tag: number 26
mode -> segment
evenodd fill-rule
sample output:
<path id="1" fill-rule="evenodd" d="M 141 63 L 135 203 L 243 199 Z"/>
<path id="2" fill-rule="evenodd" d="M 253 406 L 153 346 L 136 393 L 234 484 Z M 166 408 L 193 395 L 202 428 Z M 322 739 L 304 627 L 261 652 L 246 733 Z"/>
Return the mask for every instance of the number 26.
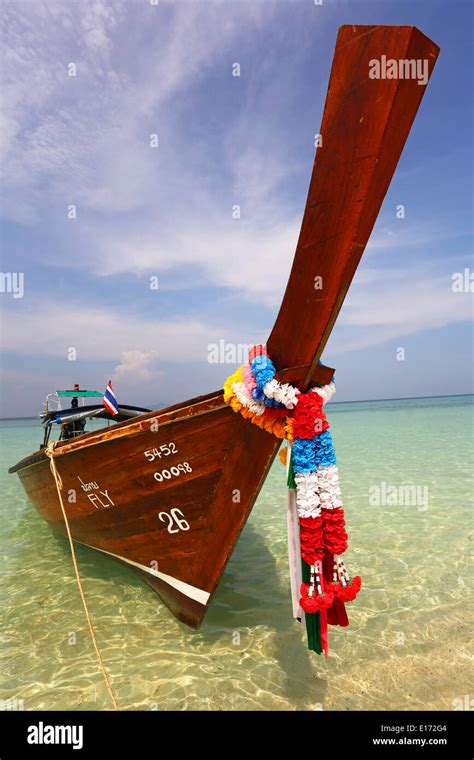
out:
<path id="1" fill-rule="evenodd" d="M 167 531 L 171 534 L 177 533 L 181 530 L 186 531 L 190 529 L 189 523 L 184 519 L 184 515 L 181 510 L 177 508 L 172 508 L 169 513 L 167 512 L 160 512 L 158 516 L 161 521 L 164 522 L 168 521 Z"/>

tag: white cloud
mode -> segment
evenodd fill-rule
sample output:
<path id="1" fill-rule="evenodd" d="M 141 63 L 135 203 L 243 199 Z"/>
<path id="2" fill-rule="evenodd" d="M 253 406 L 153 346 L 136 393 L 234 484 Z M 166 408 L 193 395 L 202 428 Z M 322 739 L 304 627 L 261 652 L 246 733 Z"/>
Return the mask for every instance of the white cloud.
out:
<path id="1" fill-rule="evenodd" d="M 174 158 L 173 172 L 181 174 L 185 183 L 187 161 L 179 162 L 181 134 L 175 123 L 183 102 L 179 93 L 195 84 L 207 70 L 232 48 L 235 40 L 272 19 L 273 9 L 250 3 L 217 5 L 221 13 L 203 13 L 197 2 L 154 6 L 116 1 L 112 4 L 98 0 L 66 4 L 49 0 L 29 4 L 27 14 L 21 4 L 7 6 L 6 33 L 3 38 L 2 69 L 4 131 L 1 160 L 4 172 L 4 214 L 16 220 L 25 222 L 37 219 L 46 195 L 52 203 L 75 203 L 99 211 L 118 212 L 155 205 L 158 193 L 165 199 L 169 188 L 162 160 L 149 147 L 149 135 L 156 130 L 162 134 L 168 154 Z M 77 65 L 77 77 L 67 76 L 67 65 L 72 62 Z"/>
<path id="2" fill-rule="evenodd" d="M 195 318 L 146 319 L 105 308 L 91 308 L 58 303 L 46 306 L 25 300 L 4 311 L 2 321 L 2 345 L 4 351 L 24 355 L 42 354 L 66 359 L 69 346 L 76 348 L 78 361 L 91 360 L 107 360 L 117 364 L 115 371 L 119 376 L 130 377 L 134 375 L 148 381 L 162 362 L 207 362 L 208 344 L 222 340 L 237 343 L 265 340 L 267 336 L 249 328 L 244 315 L 241 320 L 218 324 Z M 368 271 L 364 281 L 352 288 L 344 304 L 329 346 L 332 352 L 356 350 L 372 345 L 382 344 L 394 338 L 473 319 L 472 293 L 453 293 L 451 275 L 430 275 L 418 267 L 385 273 L 365 267 Z M 41 323 L 41 331 L 48 339 L 38 342 L 36 332 L 30 329 L 35 318 Z M 229 284 L 238 285 L 242 270 L 229 277 Z M 255 284 L 255 293 L 263 280 L 261 270 Z"/>
<path id="3" fill-rule="evenodd" d="M 455 239 L 463 236 L 467 233 L 459 228 L 449 229 L 432 219 L 422 220 L 419 217 L 416 224 L 411 224 L 401 220 L 388 224 L 377 224 L 376 228 L 369 240 L 366 250 L 365 255 L 375 255 L 383 251 L 392 251 L 396 249 L 404 250 L 407 248 L 412 249 L 417 247 L 422 250 L 434 245 L 439 246 L 443 241 Z"/>
<path id="4" fill-rule="evenodd" d="M 360 279 L 350 290 L 343 307 L 333 336 L 330 340 L 329 347 L 334 353 L 357 350 L 373 345 L 379 345 L 396 338 L 416 334 L 426 329 L 442 328 L 447 325 L 472 320 L 473 314 L 472 293 L 453 293 L 451 273 L 441 275 L 428 272 L 426 268 L 406 266 L 397 270 L 381 270 L 365 266 Z"/>
<path id="5" fill-rule="evenodd" d="M 88 263 L 100 275 L 113 275 L 131 272 L 137 274 L 161 274 L 180 266 L 197 267 L 204 282 L 217 286 L 233 288 L 255 301 L 273 307 L 278 305 L 281 300 L 294 255 L 298 231 L 298 220 L 279 222 L 260 227 L 244 219 L 232 220 L 229 208 L 228 221 L 214 216 L 214 222 L 203 227 L 195 220 L 190 220 L 186 226 L 178 227 L 172 235 L 156 232 L 156 236 L 132 233 L 122 236 L 105 233 L 96 241 L 100 254 Z"/>
<path id="6" fill-rule="evenodd" d="M 279 3 L 215 3 L 215 12 L 203 13 L 198 3 L 177 3 L 172 6 L 131 8 L 127 3 L 82 2 L 65 7 L 52 2 L 35 4 L 27 16 L 10 8 L 9 36 L 5 39 L 9 64 L 4 73 L 10 139 L 4 154 L 4 213 L 19 222 L 32 222 L 51 213 L 59 244 L 30 251 L 43 265 L 77 267 L 79 258 L 68 254 L 71 225 L 66 220 L 67 205 L 76 204 L 79 217 L 72 238 L 81 240 L 80 266 L 100 274 L 154 271 L 190 263 L 198 265 L 207 283 L 235 287 L 274 306 L 278 303 L 294 252 L 299 220 L 275 196 L 279 187 L 297 171 L 294 161 L 281 159 L 281 151 L 287 144 L 278 121 L 278 109 L 283 107 L 282 89 L 293 87 L 291 67 L 281 65 L 272 73 L 264 66 L 242 70 L 246 85 L 231 78 L 231 63 L 244 53 L 253 31 L 265 28 L 280 10 Z M 246 93 L 236 119 L 229 123 L 208 164 L 188 136 L 188 123 L 181 116 L 186 97 L 205 74 L 227 66 L 229 86 Z M 70 60 L 77 60 L 77 77 L 67 77 L 65 67 Z M 149 135 L 156 130 L 160 137 L 160 148 L 154 151 L 149 145 Z M 241 207 L 242 220 L 231 221 L 231 207 L 237 202 Z M 76 51 L 73 32 L 82 30 Z M 214 165 L 216 154 L 222 154 L 222 165 Z M 27 95 L 33 86 L 33 101 Z M 226 199 L 221 196 L 224 180 Z"/>
<path id="7" fill-rule="evenodd" d="M 124 379 L 133 380 L 134 383 L 151 380 L 156 373 L 153 364 L 156 358 L 156 351 L 148 351 L 130 350 L 122 353 L 119 364 L 115 368 L 113 372 L 114 377 L 118 379 Z"/>
<path id="8" fill-rule="evenodd" d="M 23 355 L 41 355 L 67 359 L 69 347 L 76 350 L 77 362 L 89 360 L 118 362 L 125 373 L 136 360 L 144 371 L 148 360 L 152 358 L 159 364 L 166 361 L 187 362 L 207 362 L 208 343 L 221 340 L 242 341 L 242 336 L 236 334 L 237 329 L 208 323 L 203 320 L 181 319 L 147 320 L 110 309 L 82 307 L 58 303 L 45 306 L 36 302 L 28 302 L 24 300 L 19 308 L 16 300 L 14 308 L 4 309 L 2 317 L 2 333 L 1 340 L 3 351 Z M 38 333 L 30 327 L 35 320 L 39 323 L 44 340 L 38 340 Z"/>

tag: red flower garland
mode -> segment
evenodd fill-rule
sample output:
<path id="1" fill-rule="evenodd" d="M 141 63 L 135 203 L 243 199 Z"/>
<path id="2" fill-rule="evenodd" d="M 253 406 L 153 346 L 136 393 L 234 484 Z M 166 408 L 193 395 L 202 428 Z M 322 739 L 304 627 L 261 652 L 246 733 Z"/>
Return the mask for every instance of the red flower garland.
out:
<path id="1" fill-rule="evenodd" d="M 321 514 L 323 522 L 324 547 L 332 554 L 341 555 L 346 551 L 348 544 L 348 535 L 344 528 L 345 523 L 344 516 L 344 512 L 342 508 L 335 509 L 322 509 Z"/>
<path id="2" fill-rule="evenodd" d="M 310 614 L 314 614 L 319 611 L 328 609 L 334 604 L 334 592 L 330 589 L 319 595 L 314 594 L 310 597 L 309 594 L 310 584 L 302 583 L 300 589 L 301 594 L 300 605 L 304 611 Z"/>
<path id="3" fill-rule="evenodd" d="M 354 576 L 346 587 L 339 582 L 335 583 L 330 583 L 329 587 L 334 595 L 343 602 L 349 602 L 355 599 L 361 587 L 361 580 L 360 576 Z"/>
<path id="4" fill-rule="evenodd" d="M 324 542 L 322 526 L 323 522 L 322 517 L 314 518 L 309 517 L 307 518 L 299 518 L 300 532 L 300 539 L 301 555 L 305 562 L 310 565 L 314 565 L 317 561 L 322 560 L 324 553 Z"/>
<path id="5" fill-rule="evenodd" d="M 298 395 L 298 403 L 295 408 L 293 418 L 293 434 L 294 438 L 314 439 L 315 435 L 320 433 L 329 428 L 329 424 L 323 411 L 323 398 L 314 392 Z"/>

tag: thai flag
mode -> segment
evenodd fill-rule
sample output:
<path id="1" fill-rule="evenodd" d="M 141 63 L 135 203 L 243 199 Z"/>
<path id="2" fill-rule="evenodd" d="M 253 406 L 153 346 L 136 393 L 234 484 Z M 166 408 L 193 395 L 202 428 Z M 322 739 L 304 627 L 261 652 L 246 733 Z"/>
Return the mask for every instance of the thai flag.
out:
<path id="1" fill-rule="evenodd" d="M 114 416 L 118 414 L 118 405 L 117 400 L 114 394 L 111 381 L 109 381 L 103 397 L 103 403 L 109 412 Z"/>

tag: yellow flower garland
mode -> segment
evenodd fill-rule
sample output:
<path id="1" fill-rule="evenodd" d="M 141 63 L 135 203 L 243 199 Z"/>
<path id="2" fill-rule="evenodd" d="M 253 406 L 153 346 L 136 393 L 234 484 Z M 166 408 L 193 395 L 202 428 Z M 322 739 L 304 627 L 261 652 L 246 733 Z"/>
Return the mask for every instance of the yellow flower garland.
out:
<path id="1" fill-rule="evenodd" d="M 243 382 L 242 365 L 231 375 L 226 380 L 223 387 L 224 393 L 224 400 L 234 411 L 239 413 L 244 417 L 248 419 L 254 424 L 278 438 L 292 440 L 292 419 L 286 416 L 279 418 L 271 417 L 264 412 L 263 414 L 257 414 L 243 406 L 236 396 L 232 387 L 234 383 Z"/>

